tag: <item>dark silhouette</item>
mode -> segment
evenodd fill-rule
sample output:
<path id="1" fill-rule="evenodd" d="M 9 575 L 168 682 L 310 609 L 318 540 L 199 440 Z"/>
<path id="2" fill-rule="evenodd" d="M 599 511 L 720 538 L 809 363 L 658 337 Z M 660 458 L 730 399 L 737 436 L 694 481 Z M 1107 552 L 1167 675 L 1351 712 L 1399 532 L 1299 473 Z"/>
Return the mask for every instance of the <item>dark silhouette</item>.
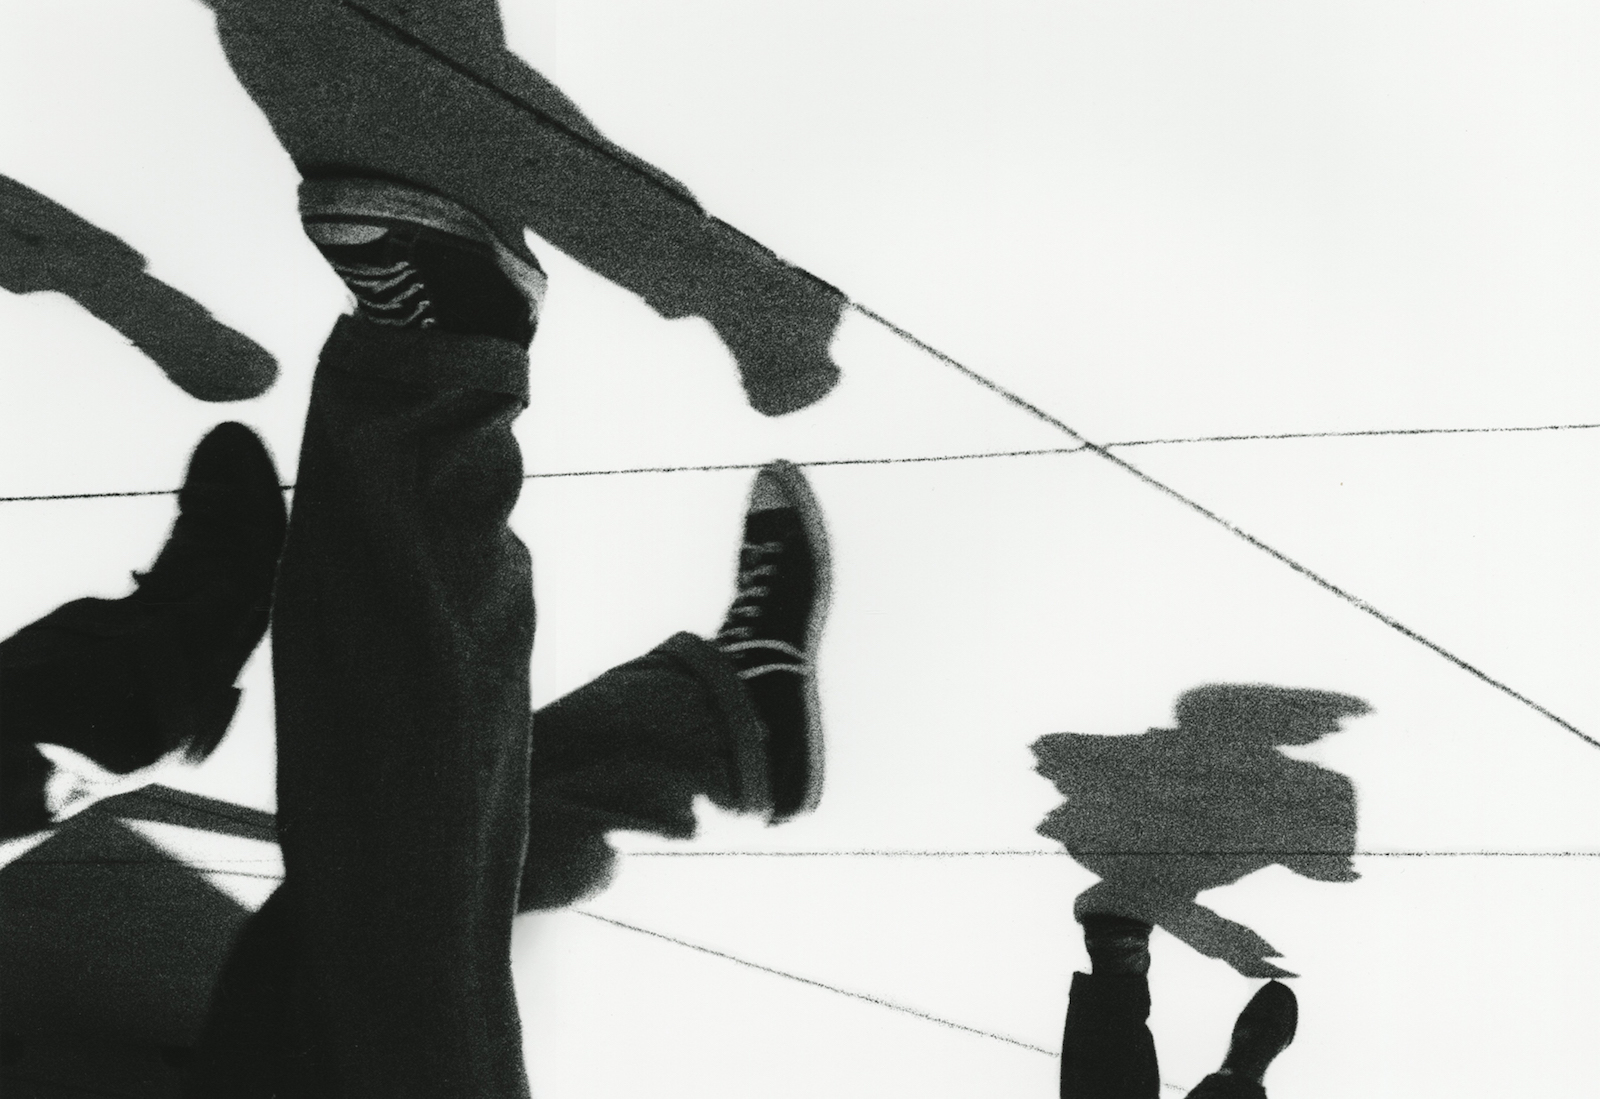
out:
<path id="1" fill-rule="evenodd" d="M 234 70 L 303 174 L 392 177 L 450 196 L 486 219 L 506 242 L 520 242 L 527 226 L 568 255 L 638 296 L 664 317 L 700 316 L 708 320 L 737 360 L 752 407 L 771 416 L 791 412 L 822 398 L 839 377 L 828 350 L 845 301 L 840 293 L 703 211 L 686 187 L 606 140 L 564 95 L 507 49 L 495 0 L 204 0 L 215 10 L 221 42 Z"/>
<path id="2" fill-rule="evenodd" d="M 245 426 L 227 421 L 210 430 L 194 450 L 178 501 L 178 519 L 153 565 L 136 576 L 136 590 L 121 599 L 73 599 L 0 641 L 0 840 L 47 828 L 52 818 L 46 792 L 52 768 L 38 745 L 56 744 L 88 758 L 105 770 L 125 776 L 181 749 L 193 762 L 206 758 L 223 738 L 240 701 L 236 678 L 267 629 L 275 569 L 287 522 L 277 471 L 263 443 Z"/>
<path id="3" fill-rule="evenodd" d="M 1147 1022 L 1151 1004 L 1147 976 L 1137 972 L 1101 972 L 1098 964 L 1094 973 L 1073 976 L 1063 1039 L 1060 1099 L 1158 1099 L 1161 1089 L 1157 1052 Z M 1267 1099 L 1263 1079 L 1272 1062 L 1292 1041 L 1298 1024 L 1298 1001 L 1289 987 L 1273 980 L 1256 991 L 1236 1020 L 1226 1056 L 1218 1068 L 1187 1093 L 1189 1099 Z"/>
<path id="4" fill-rule="evenodd" d="M 1130 736 L 1049 735 L 1033 744 L 1038 772 L 1053 782 L 1068 801 L 1045 818 L 1037 831 L 1064 844 L 1075 859 L 1103 879 L 1077 898 L 1077 914 L 1116 913 L 1159 925 L 1204 954 L 1222 959 L 1247 976 L 1270 977 L 1292 975 L 1264 959 L 1281 955 L 1253 931 L 1196 903 L 1196 895 L 1276 864 L 1316 881 L 1353 882 L 1356 815 L 1353 786 L 1343 775 L 1283 755 L 1276 746 L 1309 744 L 1340 729 L 1340 719 L 1369 712 L 1362 700 L 1334 693 L 1256 685 L 1208 685 L 1186 692 L 1175 707 L 1179 727 Z"/>
<path id="5" fill-rule="evenodd" d="M 64 823 L 48 840 L 0 870 L 0 964 L 5 975 L 5 995 L 0 1000 L 0 1031 L 6 1055 L 0 1070 L 0 1092 L 8 1096 L 83 1094 L 175 1097 L 181 1089 L 184 1054 L 201 1029 L 212 984 L 249 910 L 198 872 L 137 833 L 127 822 L 152 821 L 194 831 L 269 842 L 276 838 L 270 814 L 157 786 L 100 801 Z"/>
<path id="6" fill-rule="evenodd" d="M 270 353 L 245 336 L 212 317 L 202 305 L 146 272 L 144 257 L 120 239 L 13 179 L 0 175 L 0 286 L 16 294 L 56 292 L 69 296 L 96 317 L 118 331 L 158 365 L 172 381 L 190 395 L 205 401 L 237 401 L 259 396 L 274 383 L 279 367 Z"/>

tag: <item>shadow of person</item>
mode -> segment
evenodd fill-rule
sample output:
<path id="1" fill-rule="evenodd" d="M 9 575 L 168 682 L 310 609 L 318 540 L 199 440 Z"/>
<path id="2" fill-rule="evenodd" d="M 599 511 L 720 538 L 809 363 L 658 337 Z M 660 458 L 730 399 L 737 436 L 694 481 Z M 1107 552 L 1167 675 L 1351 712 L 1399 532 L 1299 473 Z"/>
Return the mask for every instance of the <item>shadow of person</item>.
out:
<path id="1" fill-rule="evenodd" d="M 205 401 L 235 401 L 257 397 L 273 384 L 279 369 L 272 355 L 252 340 L 212 317 L 201 304 L 145 272 L 145 258 L 115 235 L 90 223 L 45 196 L 8 177 L 0 176 L 0 287 L 18 294 L 57 292 L 72 298 L 98 319 L 116 329 L 159 366 L 169 379 L 190 395 Z"/>
<path id="2" fill-rule="evenodd" d="M 1205 955 L 1223 960 L 1248 977 L 1292 976 L 1266 959 L 1280 956 L 1263 937 L 1195 902 L 1197 895 L 1277 864 L 1312 880 L 1353 882 L 1356 817 L 1354 789 L 1346 776 L 1282 754 L 1276 746 L 1306 745 L 1339 730 L 1342 718 L 1370 712 L 1362 699 L 1327 692 L 1256 685 L 1205 685 L 1186 692 L 1176 704 L 1177 727 L 1128 736 L 1048 735 L 1032 744 L 1037 770 L 1068 799 L 1041 822 L 1038 832 L 1063 844 L 1076 861 L 1102 878 L 1076 900 L 1076 914 L 1117 913 L 1160 926 Z"/>
<path id="3" fill-rule="evenodd" d="M 771 251 L 707 214 L 683 185 L 607 140 L 562 93 L 507 49 L 495 0 L 203 0 L 215 11 L 221 43 L 233 70 L 303 174 L 354 174 L 397 178 L 447 195 L 487 219 L 507 242 L 520 247 L 525 226 L 598 274 L 640 297 L 663 317 L 706 318 L 735 358 L 752 407 L 770 416 L 795 411 L 825 396 L 839 376 L 828 351 L 846 300 L 839 291 L 779 259 Z"/>

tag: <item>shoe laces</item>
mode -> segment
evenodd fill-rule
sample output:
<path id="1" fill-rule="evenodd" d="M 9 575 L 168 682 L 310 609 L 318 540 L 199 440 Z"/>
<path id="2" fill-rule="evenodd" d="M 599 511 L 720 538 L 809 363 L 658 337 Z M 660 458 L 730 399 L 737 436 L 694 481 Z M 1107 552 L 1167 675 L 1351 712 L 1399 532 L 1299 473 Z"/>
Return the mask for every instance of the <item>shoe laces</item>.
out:
<path id="1" fill-rule="evenodd" d="M 783 542 L 771 541 L 755 543 L 747 542 L 741 546 L 741 565 L 737 578 L 736 594 L 725 621 L 716 638 L 717 642 L 730 642 L 750 639 L 754 634 L 754 621 L 762 616 L 767 597 L 771 594 L 771 584 L 760 582 L 776 576 L 778 570 L 775 562 L 762 560 L 782 553 Z"/>
<path id="2" fill-rule="evenodd" d="M 425 294 L 425 285 L 418 269 L 408 258 L 384 265 L 358 262 L 324 253 L 326 259 L 344 282 L 367 319 L 381 325 L 404 328 L 415 324 L 422 329 L 436 326 L 438 318 L 428 315 L 433 303 Z"/>

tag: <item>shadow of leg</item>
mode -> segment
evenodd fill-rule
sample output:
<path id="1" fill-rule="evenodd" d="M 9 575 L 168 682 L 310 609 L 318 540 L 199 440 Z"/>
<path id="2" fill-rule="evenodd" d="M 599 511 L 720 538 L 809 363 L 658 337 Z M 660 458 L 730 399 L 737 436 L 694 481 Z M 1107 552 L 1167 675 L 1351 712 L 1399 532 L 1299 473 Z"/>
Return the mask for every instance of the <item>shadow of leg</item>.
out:
<path id="1" fill-rule="evenodd" d="M 294 0 L 206 0 L 217 13 L 221 42 L 234 71 L 302 172 L 394 177 L 447 195 L 489 221 L 505 241 L 520 242 L 525 226 L 602 276 L 637 295 L 664 317 L 700 316 L 709 320 L 736 359 L 751 406 L 770 416 L 792 412 L 822 398 L 839 378 L 828 351 L 845 302 L 839 291 L 779 259 L 768 249 L 707 214 L 681 185 L 604 139 L 563 95 L 503 46 L 485 3 L 452 4 L 465 15 L 455 21 L 410 5 Z"/>
<path id="2" fill-rule="evenodd" d="M 145 272 L 145 259 L 120 239 L 16 181 L 0 175 L 0 286 L 17 294 L 55 292 L 71 297 L 97 318 L 116 329 L 158 365 L 172 382 L 194 397 L 208 401 L 235 401 L 257 397 L 273 384 L 279 368 L 270 353 L 245 336 L 216 320 L 197 302 Z"/>

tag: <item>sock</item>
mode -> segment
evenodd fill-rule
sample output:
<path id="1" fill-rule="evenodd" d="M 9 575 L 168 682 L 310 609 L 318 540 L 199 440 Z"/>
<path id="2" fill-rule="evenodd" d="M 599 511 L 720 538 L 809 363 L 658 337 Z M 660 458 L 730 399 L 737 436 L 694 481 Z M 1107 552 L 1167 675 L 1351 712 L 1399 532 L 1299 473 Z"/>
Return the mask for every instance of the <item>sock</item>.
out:
<path id="1" fill-rule="evenodd" d="M 1094 974 L 1123 974 L 1146 975 L 1150 967 L 1149 939 L 1152 929 L 1151 925 L 1129 917 L 1106 914 L 1086 915 L 1082 920 L 1085 941 Z"/>

